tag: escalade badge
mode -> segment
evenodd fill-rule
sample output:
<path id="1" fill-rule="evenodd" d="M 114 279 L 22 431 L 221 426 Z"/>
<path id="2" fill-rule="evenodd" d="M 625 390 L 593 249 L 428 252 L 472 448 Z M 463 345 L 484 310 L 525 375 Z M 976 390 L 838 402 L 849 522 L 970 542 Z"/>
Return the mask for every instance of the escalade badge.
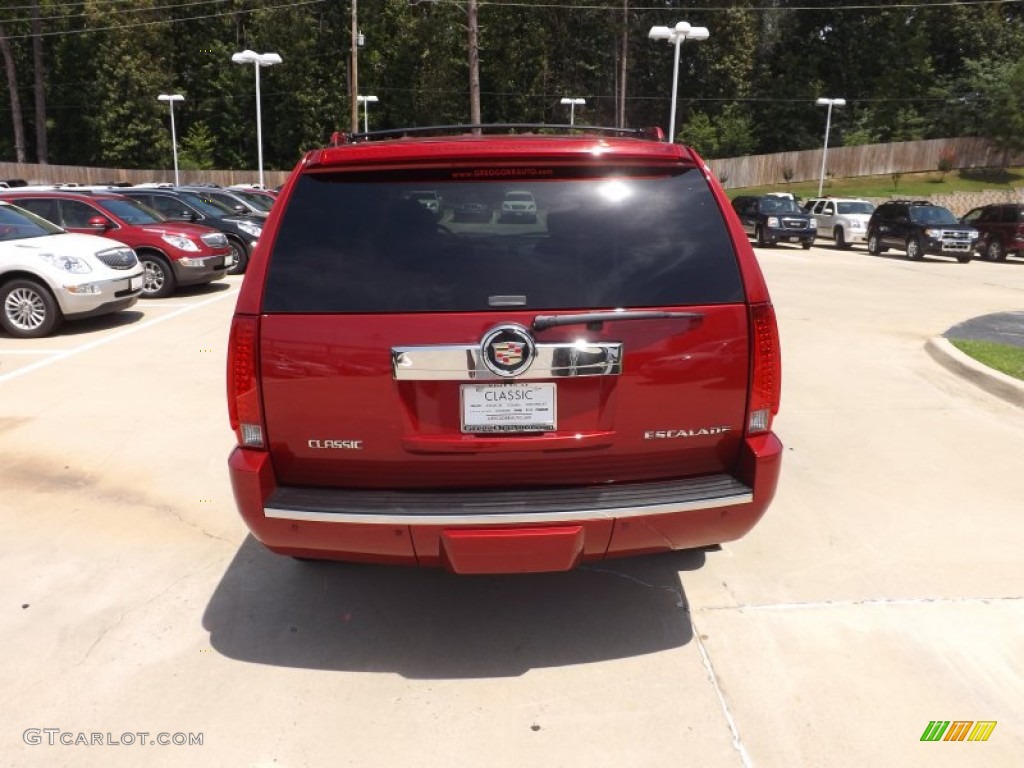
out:
<path id="1" fill-rule="evenodd" d="M 532 363 L 535 356 L 535 345 L 532 337 L 524 327 L 512 324 L 494 327 L 483 338 L 481 344 L 482 359 L 488 370 L 501 377 L 514 377 L 526 371 Z"/>

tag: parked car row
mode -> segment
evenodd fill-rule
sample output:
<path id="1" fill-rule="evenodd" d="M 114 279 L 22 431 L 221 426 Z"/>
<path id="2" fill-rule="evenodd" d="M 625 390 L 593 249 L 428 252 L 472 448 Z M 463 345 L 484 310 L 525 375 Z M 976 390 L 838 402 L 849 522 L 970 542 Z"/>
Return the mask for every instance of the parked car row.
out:
<path id="1" fill-rule="evenodd" d="M 1024 204 L 1016 203 L 993 204 L 977 207 L 958 219 L 948 208 L 927 201 L 917 200 L 889 200 L 876 207 L 869 201 L 855 198 L 833 197 L 811 198 L 798 207 L 795 198 L 783 192 L 758 196 L 740 196 L 732 200 L 732 204 L 746 231 L 760 247 L 790 242 L 809 248 L 816 238 L 832 240 L 836 248 L 847 249 L 856 244 L 865 244 L 869 253 L 877 255 L 892 249 L 904 251 L 909 259 L 917 260 L 929 255 L 952 257 L 967 264 L 976 255 L 991 261 L 1004 261 L 1007 257 L 1024 255 Z"/>
<path id="2" fill-rule="evenodd" d="M 92 189 L 65 186 L 49 188 L 29 187 L 0 189 L 0 326 L 10 335 L 26 338 L 44 337 L 56 331 L 65 320 L 94 316 L 127 308 L 140 297 L 157 299 L 171 295 L 178 287 L 203 284 L 244 272 L 267 217 L 267 210 L 255 210 L 258 204 L 219 188 L 147 186 Z"/>

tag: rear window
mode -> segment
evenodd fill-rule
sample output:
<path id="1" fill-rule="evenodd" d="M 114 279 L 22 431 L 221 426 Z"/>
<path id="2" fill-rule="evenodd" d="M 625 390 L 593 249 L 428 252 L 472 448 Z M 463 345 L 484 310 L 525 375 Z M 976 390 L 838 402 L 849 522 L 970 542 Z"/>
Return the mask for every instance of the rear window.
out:
<path id="1" fill-rule="evenodd" d="M 510 190 L 491 169 L 431 173 L 331 173 L 302 175 L 294 188 L 272 249 L 263 308 L 265 312 L 340 313 L 483 311 L 521 307 L 529 309 L 587 309 L 741 302 L 744 296 L 736 258 L 721 213 L 704 178 L 696 169 L 616 171 L 614 175 L 586 170 L 552 172 L 533 168 L 544 181 L 515 181 L 514 191 L 537 203 L 535 221 L 507 221 L 499 214 Z M 494 212 L 487 221 L 454 221 L 449 203 L 436 215 L 409 197 L 428 182 L 446 202 L 476 203 Z"/>

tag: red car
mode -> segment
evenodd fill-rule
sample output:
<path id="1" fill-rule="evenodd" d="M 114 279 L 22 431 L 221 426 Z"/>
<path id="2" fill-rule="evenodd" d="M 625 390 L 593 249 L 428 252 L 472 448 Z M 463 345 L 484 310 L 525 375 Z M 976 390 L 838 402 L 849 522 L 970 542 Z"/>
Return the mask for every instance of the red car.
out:
<path id="1" fill-rule="evenodd" d="M 110 193 L 82 191 L 20 191 L 14 189 L 3 193 L 3 198 L 44 218 L 71 232 L 101 235 L 128 245 L 135 251 L 144 268 L 143 298 L 160 298 L 170 295 L 179 286 L 202 284 L 221 279 L 226 275 L 232 251 L 224 234 L 208 227 L 192 223 L 168 221 L 158 213 L 128 198 Z"/>
<path id="2" fill-rule="evenodd" d="M 230 334 L 227 381 L 230 421 L 239 442 L 228 462 L 238 510 L 257 539 L 275 552 L 295 557 L 444 567 L 459 573 L 559 571 L 606 558 L 710 545 L 742 537 L 761 519 L 775 492 L 783 447 L 771 428 L 780 400 L 780 351 L 774 309 L 751 247 L 718 182 L 692 149 L 648 138 L 651 133 L 611 130 L 575 135 L 483 135 L 382 137 L 313 151 L 298 165 L 273 208 L 239 296 Z M 408 196 L 422 188 L 436 189 L 441 198 L 498 207 L 508 191 L 528 191 L 537 205 L 535 222 L 458 222 L 446 207 L 439 217 Z"/>

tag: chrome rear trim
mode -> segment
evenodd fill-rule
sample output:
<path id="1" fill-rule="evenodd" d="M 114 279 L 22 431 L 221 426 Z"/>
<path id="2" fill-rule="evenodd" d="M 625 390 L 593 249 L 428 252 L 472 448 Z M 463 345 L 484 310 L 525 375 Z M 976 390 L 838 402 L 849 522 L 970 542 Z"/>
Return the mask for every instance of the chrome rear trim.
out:
<path id="1" fill-rule="evenodd" d="M 509 381 L 492 373 L 485 365 L 483 352 L 480 345 L 440 345 L 442 346 L 398 347 L 392 348 L 392 359 L 394 378 L 400 381 L 420 380 L 449 381 Z M 618 342 L 582 342 L 536 345 L 536 358 L 527 371 L 514 377 L 517 380 L 548 379 L 552 378 L 620 375 L 622 365 L 622 344 Z"/>

